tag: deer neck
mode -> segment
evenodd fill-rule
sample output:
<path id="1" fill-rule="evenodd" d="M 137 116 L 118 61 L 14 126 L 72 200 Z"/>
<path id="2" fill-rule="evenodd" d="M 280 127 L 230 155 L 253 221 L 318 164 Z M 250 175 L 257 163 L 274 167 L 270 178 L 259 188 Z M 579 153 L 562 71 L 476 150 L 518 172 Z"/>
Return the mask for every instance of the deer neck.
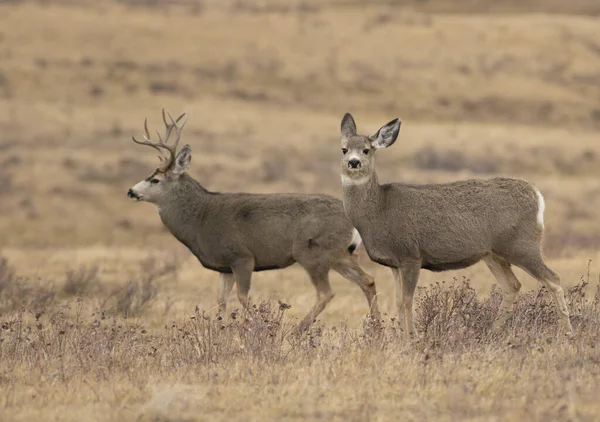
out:
<path id="1" fill-rule="evenodd" d="M 214 194 L 208 191 L 203 187 L 193 178 L 186 174 L 181 176 L 181 179 L 177 185 L 162 201 L 156 204 L 161 219 L 163 223 L 172 233 L 180 231 L 181 227 L 189 227 L 189 224 L 193 224 L 198 228 L 199 223 L 201 223 L 210 203 L 209 197 Z"/>
<path id="2" fill-rule="evenodd" d="M 353 223 L 361 220 L 364 216 L 368 216 L 372 217 L 382 199 L 382 190 L 379 184 L 376 172 L 365 178 L 353 181 L 342 175 L 343 197 L 344 207 L 348 216 Z"/>

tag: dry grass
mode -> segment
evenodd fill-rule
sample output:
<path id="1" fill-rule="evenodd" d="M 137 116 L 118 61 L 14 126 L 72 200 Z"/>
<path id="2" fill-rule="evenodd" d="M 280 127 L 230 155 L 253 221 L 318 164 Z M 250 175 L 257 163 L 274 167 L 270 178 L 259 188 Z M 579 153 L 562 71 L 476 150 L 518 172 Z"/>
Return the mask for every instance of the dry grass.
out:
<path id="1" fill-rule="evenodd" d="M 574 314 L 575 339 L 567 340 L 556 335 L 557 318 L 548 294 L 541 289 L 519 296 L 513 317 L 503 334 L 493 334 L 489 329 L 499 304 L 497 293 L 480 300 L 466 281 L 435 285 L 418 290 L 416 321 L 422 337 L 414 344 L 407 343 L 393 318 L 380 321 L 365 321 L 362 328 L 352 329 L 345 325 L 324 326 L 319 323 L 301 339 L 288 336 L 294 322 L 286 315 L 289 304 L 264 302 L 254 307 L 251 321 L 239 315 L 223 324 L 210 313 L 197 310 L 183 318 L 154 328 L 96 309 L 88 297 L 33 313 L 25 306 L 1 317 L 0 344 L 0 376 L 3 386 L 4 417 L 13 420 L 57 419 L 64 420 L 147 420 L 156 421 L 309 419 L 314 420 L 384 420 L 399 417 L 410 420 L 453 420 L 460 419 L 497 420 L 594 420 L 600 410 L 596 398 L 596 381 L 600 373 L 600 351 L 596 348 L 600 334 L 600 283 L 587 297 L 584 288 L 589 281 L 585 280 L 567 291 L 568 302 Z"/>
<path id="2" fill-rule="evenodd" d="M 440 0 L 365 1 L 343 0 L 195 0 L 19 1 L 0 2 L 0 223 L 0 297 L 0 419 L 18 421 L 49 420 L 183 421 L 204 420 L 597 420 L 600 409 L 597 401 L 599 312 L 596 276 L 600 271 L 600 143 L 600 50 L 597 0 L 460 1 Z M 229 308 L 238 318 L 222 326 L 214 320 L 218 277 L 205 269 L 164 230 L 152 205 L 127 203 L 125 191 L 155 167 L 155 155 L 131 144 L 129 136 L 141 133 L 144 116 L 156 127 L 162 106 L 176 112 L 191 109 L 184 140 L 193 147 L 192 174 L 211 191 L 322 192 L 340 196 L 337 134 L 342 113 L 352 111 L 361 131 L 372 132 L 397 115 L 404 120 L 399 142 L 377 158 L 380 180 L 425 183 L 501 174 L 526 178 L 538 185 L 546 198 L 546 251 L 550 266 L 562 276 L 578 335 L 570 342 L 556 336 L 556 315 L 547 294 L 522 272 L 515 272 L 524 285 L 514 316 L 500 337 L 488 332 L 500 298 L 491 275 L 484 265 L 442 274 L 422 272 L 416 311 L 420 342 L 408 345 L 397 328 L 390 271 L 361 257 L 365 269 L 375 277 L 385 318 L 379 325 L 363 319 L 367 309 L 358 287 L 332 274 L 335 297 L 309 335 L 296 341 L 285 335 L 314 302 L 314 289 L 300 268 L 255 274 L 250 295 L 258 307 L 251 323 L 244 320 L 234 297 Z M 292 307 L 282 310 L 277 300 Z"/>
<path id="3" fill-rule="evenodd" d="M 26 308 L 35 313 L 41 312 L 52 304 L 55 298 L 55 292 L 52 288 L 40 283 L 32 283 L 16 275 L 15 271 L 4 257 L 0 257 L 0 315 L 2 315 L 13 312 L 21 308 Z"/>

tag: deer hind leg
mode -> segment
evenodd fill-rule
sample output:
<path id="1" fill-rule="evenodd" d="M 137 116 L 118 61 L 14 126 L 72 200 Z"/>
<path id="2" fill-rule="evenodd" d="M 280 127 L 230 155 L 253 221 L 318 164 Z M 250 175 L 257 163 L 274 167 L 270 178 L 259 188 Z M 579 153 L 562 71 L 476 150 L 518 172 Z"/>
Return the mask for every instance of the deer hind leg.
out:
<path id="1" fill-rule="evenodd" d="M 518 293 L 521 287 L 521 284 L 512 270 L 509 262 L 502 258 L 495 255 L 490 255 L 482 259 L 486 264 L 500 285 L 502 290 L 503 296 L 497 316 L 492 328 L 495 331 L 499 331 L 506 323 L 512 313 L 514 304 Z"/>
<path id="2" fill-rule="evenodd" d="M 513 261 L 515 265 L 521 268 L 542 283 L 552 295 L 558 310 L 561 316 L 563 327 L 567 335 L 572 335 L 573 331 L 570 320 L 569 312 L 567 307 L 563 289 L 560 284 L 560 277 L 545 264 L 538 247 L 533 250 L 536 252 L 531 252 L 527 254 L 520 255 Z"/>
<path id="3" fill-rule="evenodd" d="M 316 290 L 317 296 L 315 304 L 308 313 L 294 330 L 295 334 L 300 334 L 308 329 L 316 318 L 326 307 L 329 302 L 333 299 L 334 295 L 329 282 L 328 273 L 328 268 L 305 268 L 308 273 L 313 284 Z"/>
<path id="4" fill-rule="evenodd" d="M 222 321 L 226 320 L 227 316 L 226 311 L 228 298 L 235 282 L 235 278 L 233 274 L 225 273 L 220 273 L 219 276 L 220 285 L 219 287 L 218 298 L 219 316 Z"/>
<path id="5" fill-rule="evenodd" d="M 380 314 L 377 301 L 377 293 L 374 278 L 363 270 L 358 263 L 355 255 L 346 255 L 331 268 L 333 269 L 345 278 L 357 284 L 361 289 L 365 295 L 369 306 L 370 313 L 374 318 L 378 319 L 380 318 Z"/>
<path id="6" fill-rule="evenodd" d="M 414 293 L 418 282 L 419 275 L 421 264 L 418 260 L 406 262 L 401 264 L 400 269 L 392 268 L 396 286 L 396 302 L 399 316 L 402 315 L 404 316 L 399 318 L 404 321 L 407 332 L 410 338 L 414 337 L 413 302 Z"/>

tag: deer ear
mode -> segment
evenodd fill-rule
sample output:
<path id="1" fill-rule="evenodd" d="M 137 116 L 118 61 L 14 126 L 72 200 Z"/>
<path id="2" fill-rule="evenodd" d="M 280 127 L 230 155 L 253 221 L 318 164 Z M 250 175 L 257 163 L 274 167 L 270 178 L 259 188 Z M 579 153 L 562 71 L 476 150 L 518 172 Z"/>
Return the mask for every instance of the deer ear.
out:
<path id="1" fill-rule="evenodd" d="M 186 172 L 189 168 L 191 160 L 191 148 L 189 145 L 185 145 L 179 152 L 176 157 L 172 172 L 175 175 L 180 175 Z"/>
<path id="2" fill-rule="evenodd" d="M 356 125 L 354 120 L 351 114 L 350 113 L 346 113 L 343 118 L 341 124 L 341 134 L 343 138 L 348 138 L 352 136 L 356 135 Z"/>
<path id="3" fill-rule="evenodd" d="M 375 135 L 371 137 L 373 141 L 372 142 L 372 147 L 376 149 L 386 148 L 392 145 L 396 140 L 398 136 L 400 128 L 401 122 L 398 118 L 396 118 L 380 128 Z"/>

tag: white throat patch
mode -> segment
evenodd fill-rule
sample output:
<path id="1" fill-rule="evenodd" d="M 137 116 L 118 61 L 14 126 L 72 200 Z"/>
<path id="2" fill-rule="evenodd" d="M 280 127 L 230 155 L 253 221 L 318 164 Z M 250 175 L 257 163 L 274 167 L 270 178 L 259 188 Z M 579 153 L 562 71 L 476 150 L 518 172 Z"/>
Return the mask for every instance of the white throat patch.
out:
<path id="1" fill-rule="evenodd" d="M 342 174 L 341 177 L 342 184 L 345 186 L 356 185 L 363 185 L 367 183 L 370 179 L 370 177 L 368 176 L 362 177 L 358 179 L 354 179 Z"/>

